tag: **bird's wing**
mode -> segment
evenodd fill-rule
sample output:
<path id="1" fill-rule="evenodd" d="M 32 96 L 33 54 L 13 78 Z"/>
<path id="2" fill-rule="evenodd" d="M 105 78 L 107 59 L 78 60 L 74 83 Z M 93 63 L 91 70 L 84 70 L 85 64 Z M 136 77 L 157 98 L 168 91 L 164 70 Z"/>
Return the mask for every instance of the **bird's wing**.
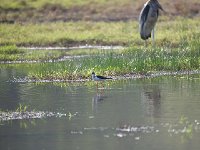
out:
<path id="1" fill-rule="evenodd" d="M 101 79 L 113 79 L 111 78 L 106 77 L 102 76 L 98 76 L 100 75 L 96 76 Z"/>
<path id="2" fill-rule="evenodd" d="M 142 10 L 140 16 L 139 20 L 142 26 L 144 26 L 142 25 L 146 22 L 149 11 L 150 7 L 147 3 Z"/>

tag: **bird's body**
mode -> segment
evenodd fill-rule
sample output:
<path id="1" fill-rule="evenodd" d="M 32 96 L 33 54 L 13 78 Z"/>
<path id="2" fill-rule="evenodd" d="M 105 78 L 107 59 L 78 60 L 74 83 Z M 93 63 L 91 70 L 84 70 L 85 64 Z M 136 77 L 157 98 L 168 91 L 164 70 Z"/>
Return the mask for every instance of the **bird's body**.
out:
<path id="1" fill-rule="evenodd" d="M 113 79 L 111 78 L 110 78 L 102 76 L 96 75 L 93 71 L 92 74 L 92 80 L 97 81 L 103 81 L 109 79 Z"/>
<path id="2" fill-rule="evenodd" d="M 143 40 L 146 40 L 152 36 L 153 40 L 154 40 L 154 28 L 158 18 L 159 14 L 159 9 L 163 10 L 162 6 L 159 4 L 157 0 L 148 0 L 144 5 L 144 6 L 140 13 L 139 20 L 140 35 Z M 151 34 L 152 32 L 152 35 Z"/>

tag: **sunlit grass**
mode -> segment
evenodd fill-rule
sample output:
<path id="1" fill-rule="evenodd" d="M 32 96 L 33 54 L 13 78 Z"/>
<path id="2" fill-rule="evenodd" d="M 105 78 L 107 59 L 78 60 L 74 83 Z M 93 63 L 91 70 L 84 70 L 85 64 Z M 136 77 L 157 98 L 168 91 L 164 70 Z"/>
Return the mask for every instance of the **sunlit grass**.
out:
<path id="1" fill-rule="evenodd" d="M 147 49 L 143 46 L 145 42 L 140 39 L 138 31 L 138 21 L 120 22 L 87 22 L 83 21 L 62 23 L 64 22 L 36 24 L 0 24 L 0 35 L 1 33 L 0 42 L 1 45 L 34 46 L 65 46 L 90 44 L 95 45 L 123 45 L 128 49 L 115 51 L 116 50 L 74 50 L 61 52 L 61 55 L 56 52 L 44 51 L 37 51 L 39 52 L 29 51 L 23 52 L 24 58 L 31 60 L 35 58 L 46 59 L 54 58 L 55 59 L 65 55 L 91 55 L 91 57 L 79 58 L 67 60 L 63 62 L 51 63 L 34 64 L 28 73 L 30 78 L 43 79 L 77 79 L 88 78 L 93 70 L 99 74 L 114 75 L 130 73 L 145 73 L 151 71 L 169 71 L 192 70 L 198 70 L 200 62 L 200 33 L 199 18 L 192 19 L 178 18 L 177 17 L 173 20 L 161 17 L 156 26 L 156 46 L 152 48 L 150 39 Z M 5 55 L 3 51 L 0 56 Z"/>
<path id="2" fill-rule="evenodd" d="M 27 1 L 21 0 L 17 0 L 19 1 L 13 0 L 1 0 L 0 6 L 3 8 L 21 8 L 29 7 L 34 8 L 40 8 L 46 4 L 58 4 L 63 6 L 67 8 L 74 6 L 78 6 L 89 5 L 91 3 L 101 4 L 114 3 L 122 3 L 122 1 L 118 0 L 109 0 L 111 1 L 103 0 L 48 0 L 50 1 L 44 0 L 25 0 Z M 132 2 L 129 0 L 124 0 L 123 3 L 130 2 Z"/>
<path id="3" fill-rule="evenodd" d="M 117 75 L 121 75 L 131 73 L 139 73 L 143 74 L 148 72 L 161 71 L 171 71 L 194 70 L 198 70 L 200 66 L 200 50 L 182 49 L 173 49 L 175 50 L 155 48 L 151 49 L 147 48 L 142 50 L 134 47 L 129 47 L 125 52 L 118 54 L 111 52 L 104 55 L 95 55 L 91 57 L 82 58 L 64 61 L 65 62 L 36 64 L 33 69 L 29 72 L 29 77 L 35 79 L 45 79 L 50 80 L 54 79 L 67 80 L 71 80 L 89 78 L 92 71 L 94 71 L 99 74 L 109 75 L 113 76 Z"/>
<path id="4" fill-rule="evenodd" d="M 0 36 L 0 45 L 14 44 L 18 46 L 61 46 L 82 45 L 86 44 L 99 45 L 123 45 L 128 46 L 132 45 L 136 46 L 140 46 L 144 45 L 144 41 L 140 39 L 138 25 L 138 21 L 122 22 L 90 22 L 80 21 L 78 22 L 65 22 L 67 23 L 60 22 L 37 24 L 23 24 L 25 25 L 17 24 L 0 24 Z M 196 42 L 199 43 L 200 35 L 200 28 L 199 24 L 200 20 L 199 18 L 194 19 L 176 18 L 176 20 L 170 20 L 166 18 L 161 18 L 156 27 L 156 42 L 157 46 L 168 47 L 183 47 L 187 46 L 192 43 L 195 44 Z"/>

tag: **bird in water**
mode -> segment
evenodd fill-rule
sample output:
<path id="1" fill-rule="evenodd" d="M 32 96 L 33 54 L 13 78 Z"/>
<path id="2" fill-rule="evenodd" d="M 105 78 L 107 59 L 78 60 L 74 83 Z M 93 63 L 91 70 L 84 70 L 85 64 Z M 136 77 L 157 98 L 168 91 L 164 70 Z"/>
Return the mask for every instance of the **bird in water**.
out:
<path id="1" fill-rule="evenodd" d="M 165 12 L 164 10 L 157 0 L 148 0 L 144 5 L 144 6 L 141 11 L 140 14 L 139 19 L 139 23 L 140 35 L 143 40 L 145 40 L 145 46 L 147 46 L 146 40 L 151 37 L 152 37 L 152 41 L 154 46 L 154 28 L 156 24 L 159 14 L 159 9 Z"/>
<path id="2" fill-rule="evenodd" d="M 93 81 L 97 81 L 97 89 L 98 87 L 98 81 L 105 81 L 106 80 L 111 79 L 113 78 L 107 77 L 103 77 L 105 76 L 96 75 L 93 71 L 92 73 L 92 79 Z"/>

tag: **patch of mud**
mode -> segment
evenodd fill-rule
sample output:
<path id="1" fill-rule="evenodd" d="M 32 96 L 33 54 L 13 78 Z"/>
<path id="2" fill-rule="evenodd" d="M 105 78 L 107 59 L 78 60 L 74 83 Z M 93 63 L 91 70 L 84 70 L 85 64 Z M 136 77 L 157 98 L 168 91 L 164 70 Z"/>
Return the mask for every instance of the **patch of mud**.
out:
<path id="1" fill-rule="evenodd" d="M 67 116 L 67 114 L 58 113 L 45 111 L 25 111 L 21 112 L 0 112 L 0 121 L 16 120 L 29 119 L 40 119 L 50 117 L 58 117 Z"/>

